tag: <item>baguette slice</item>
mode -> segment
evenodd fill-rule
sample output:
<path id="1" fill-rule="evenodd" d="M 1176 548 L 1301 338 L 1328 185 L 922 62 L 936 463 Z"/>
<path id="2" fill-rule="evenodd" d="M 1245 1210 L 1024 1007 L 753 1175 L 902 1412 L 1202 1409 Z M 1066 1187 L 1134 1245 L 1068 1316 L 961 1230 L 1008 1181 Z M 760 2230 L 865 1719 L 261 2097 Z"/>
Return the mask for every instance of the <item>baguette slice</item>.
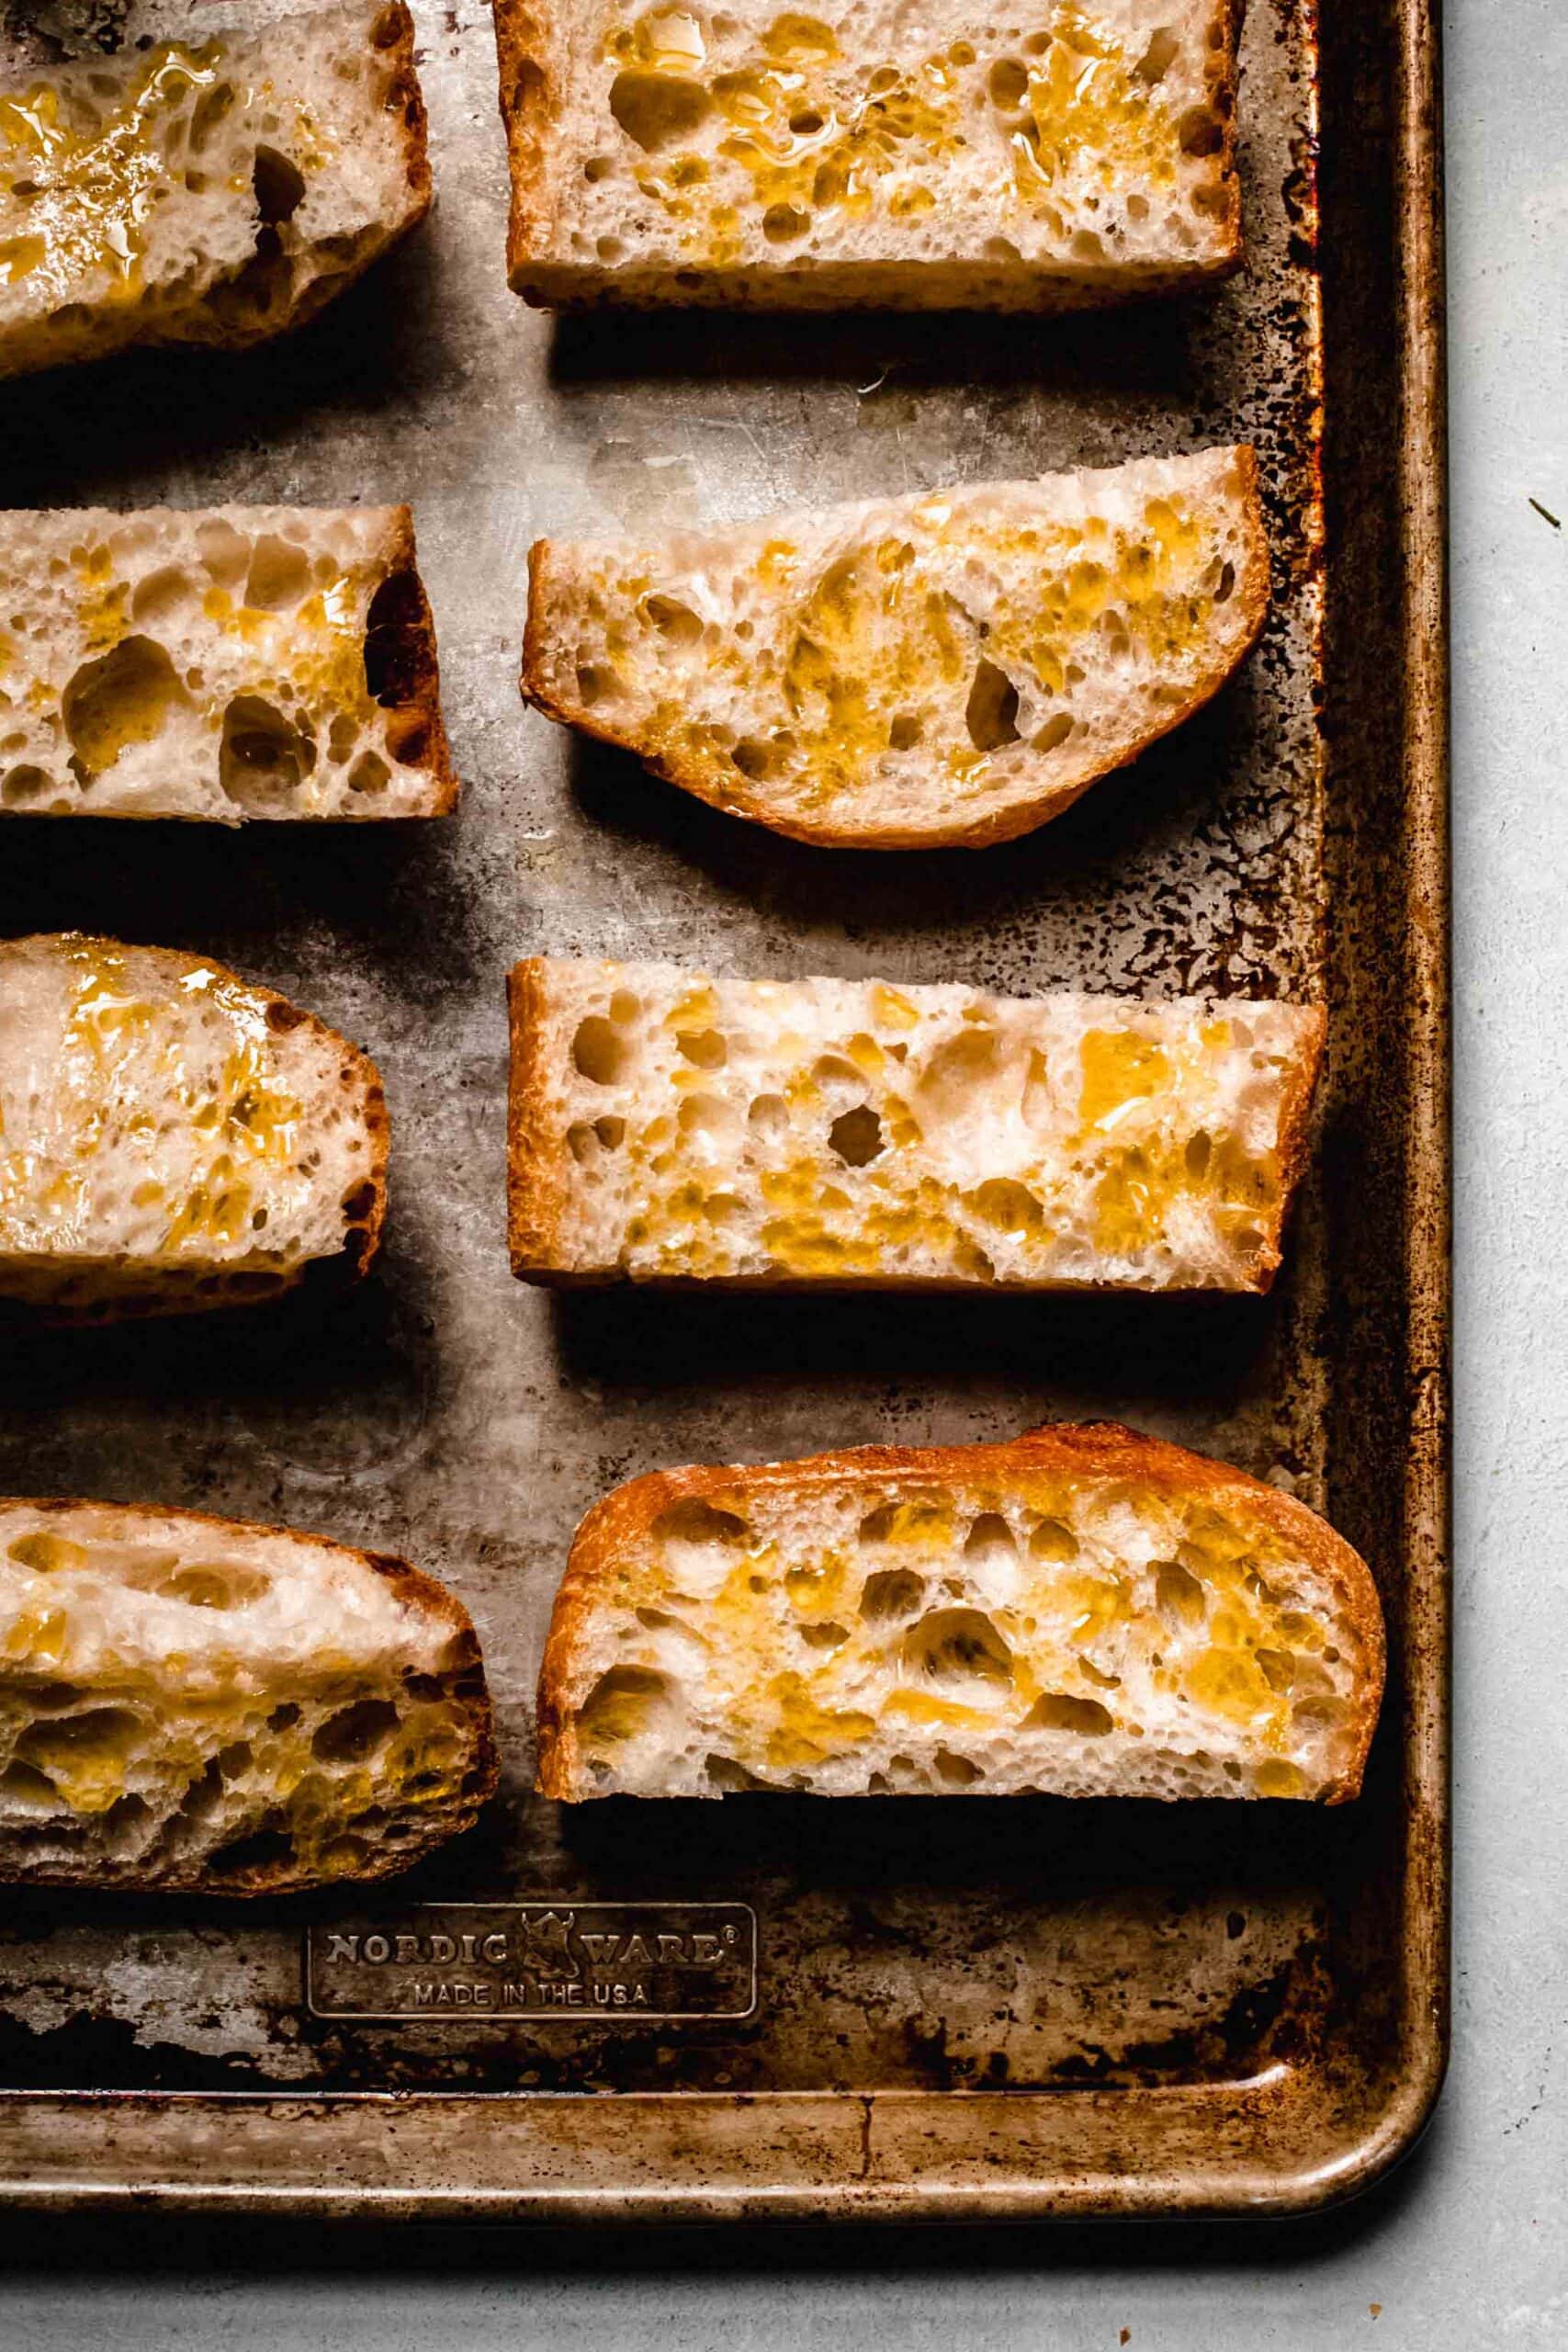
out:
<path id="1" fill-rule="evenodd" d="M 10 77 L 0 96 L 0 376 L 93 358 L 137 343 L 250 345 L 310 318 L 423 217 L 431 198 L 423 105 L 414 68 L 412 23 L 403 0 L 355 0 L 257 31 L 224 28 Z"/>
<path id="2" fill-rule="evenodd" d="M 496 1781 L 490 1703 L 474 1629 L 456 1596 L 401 1560 L 299 1534 L 178 1511 L 86 1502 L 0 1501 L 0 1880 L 252 1894 L 400 1871 L 470 1825 Z"/>
<path id="3" fill-rule="evenodd" d="M 1261 630 L 1269 602 L 1269 561 L 1253 449 L 1244 446 L 1122 466 L 773 516 L 725 533 L 680 534 L 657 544 L 540 542 L 533 548 L 522 682 L 525 697 L 550 715 L 637 752 L 660 775 L 706 801 L 807 842 L 874 849 L 987 845 L 1036 829 L 1206 703 L 1237 667 Z"/>
<path id="4" fill-rule="evenodd" d="M 881 981 L 721 979 L 665 966 L 535 960 L 512 974 L 511 1250 L 516 1274 L 553 1283 L 706 1281 L 742 1286 L 1267 1290 L 1280 1261 L 1281 1224 L 1305 1156 L 1307 1117 L 1325 1028 L 1323 1009 L 1272 1001 L 1146 1001 L 1069 993 L 1012 1001 L 951 985 L 896 989 Z"/>
<path id="5" fill-rule="evenodd" d="M 267 1299 L 299 1281 L 308 1261 L 345 1252 L 359 1271 L 374 1253 L 384 1215 L 388 1124 L 380 1077 L 367 1057 L 280 997 L 196 956 L 66 933 L 0 943 L 0 1295 L 64 1322 L 183 1311 Z"/>
<path id="6" fill-rule="evenodd" d="M 411 512 L 402 507 L 332 510 L 283 507 L 0 512 L 0 813 L 204 819 L 231 824 L 261 820 L 409 818 L 444 814 L 457 797 L 441 715 L 434 631 L 418 571 Z"/>
<path id="7" fill-rule="evenodd" d="M 707 1796 L 751 1787 L 842 1795 L 897 1793 L 1346 1798 L 1357 1795 L 1383 1685 L 1383 1632 L 1377 1593 L 1366 1564 L 1319 1518 L 1288 1495 L 1225 1465 L 1111 1424 L 1044 1427 L 1005 1445 L 850 1451 L 758 1467 L 691 1467 L 638 1478 L 604 1498 L 581 1525 L 552 1619 L 539 1690 L 539 1787 L 548 1797 Z"/>
<path id="8" fill-rule="evenodd" d="M 999 15 L 963 0 L 912 10 L 906 0 L 814 0 L 810 14 L 780 10 L 773 0 L 728 0 L 722 9 L 684 0 L 575 0 L 571 7 L 496 0 L 495 19 L 513 189 L 508 262 L 513 286 L 535 304 L 573 306 L 604 300 L 826 308 L 1055 310 L 1191 286 L 1229 274 L 1242 258 L 1234 123 L 1240 0 L 1077 0 Z"/>

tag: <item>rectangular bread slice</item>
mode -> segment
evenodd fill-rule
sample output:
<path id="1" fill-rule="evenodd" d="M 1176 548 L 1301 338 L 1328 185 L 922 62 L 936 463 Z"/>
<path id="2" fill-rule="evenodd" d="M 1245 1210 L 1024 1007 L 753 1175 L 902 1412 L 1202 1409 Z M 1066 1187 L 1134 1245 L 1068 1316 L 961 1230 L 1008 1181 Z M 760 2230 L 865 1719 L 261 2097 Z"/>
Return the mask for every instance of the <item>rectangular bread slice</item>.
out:
<path id="1" fill-rule="evenodd" d="M 1326 1024 L 1322 1008 L 1257 1001 L 1141 1000 L 1069 993 L 1011 1001 L 955 985 L 897 988 L 882 981 L 727 979 L 662 965 L 529 959 L 511 975 L 510 1236 L 513 1272 L 527 1280 L 558 1283 L 701 1281 L 749 1287 L 889 1287 L 1267 1291 L 1280 1261 L 1281 1225 L 1305 1155 L 1307 1117 Z"/>
<path id="2" fill-rule="evenodd" d="M 388 1124 L 380 1077 L 368 1058 L 312 1016 L 206 958 L 66 933 L 0 943 L 0 1298 L 58 1321 L 184 1311 L 268 1299 L 299 1281 L 310 1261 L 341 1255 L 360 1271 L 375 1251 L 384 1215 Z"/>
<path id="3" fill-rule="evenodd" d="M 513 179 L 508 264 L 513 286 L 533 303 L 567 307 L 604 301 L 830 308 L 1054 310 L 1191 286 L 1234 271 L 1243 250 L 1234 122 L 1241 0 L 1060 0 L 1045 8 L 980 10 L 969 0 L 913 11 L 903 0 L 814 0 L 809 13 L 781 9 L 773 0 L 495 0 L 501 95 Z"/>
<path id="4" fill-rule="evenodd" d="M 815 844 L 882 850 L 995 844 L 1043 824 L 1204 704 L 1235 670 L 1261 631 L 1269 603 L 1269 560 L 1253 449 L 1242 445 L 1120 466 L 783 514 L 723 532 L 684 532 L 656 541 L 538 542 L 532 550 L 522 693 L 549 715 L 636 752 L 662 776 L 716 806 Z"/>
<path id="5" fill-rule="evenodd" d="M 441 714 L 435 640 L 408 507 L 328 509 L 233 506 L 206 509 L 0 511 L 0 813 L 197 819 L 217 821 L 426 817 L 446 812 L 457 796 Z"/>
<path id="6" fill-rule="evenodd" d="M 491 1713 L 478 1643 L 467 1613 L 452 1593 L 400 1560 L 315 1538 L 183 1511 L 90 1502 L 0 1500 L 0 1881 L 254 1894 L 399 1871 L 470 1825 L 496 1781 Z"/>
<path id="7" fill-rule="evenodd" d="M 930 1794 L 1349 1799 L 1358 1793 L 1383 1686 L 1383 1632 L 1377 1593 L 1366 1564 L 1324 1521 L 1291 1497 L 1237 1470 L 1114 1425 L 1047 1426 L 1005 1445 L 854 1450 L 763 1466 L 685 1468 L 639 1478 L 608 1495 L 582 1521 L 555 1607 L 539 1689 L 539 1789 L 551 1798 L 705 1796 L 750 1788 L 833 1795 Z"/>
<path id="8" fill-rule="evenodd" d="M 423 217 L 431 198 L 423 105 L 414 67 L 412 22 L 402 0 L 353 0 L 261 29 L 197 26 L 189 36 L 63 64 L 10 70 L 0 94 L 0 376 L 93 358 L 140 342 L 249 345 L 310 318 Z"/>

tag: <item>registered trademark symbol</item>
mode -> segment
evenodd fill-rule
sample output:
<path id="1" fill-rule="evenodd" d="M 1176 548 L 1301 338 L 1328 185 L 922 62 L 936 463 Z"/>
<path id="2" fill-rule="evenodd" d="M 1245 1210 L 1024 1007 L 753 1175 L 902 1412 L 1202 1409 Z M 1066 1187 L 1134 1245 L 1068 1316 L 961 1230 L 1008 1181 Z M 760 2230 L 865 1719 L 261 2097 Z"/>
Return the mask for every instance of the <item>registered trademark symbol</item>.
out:
<path id="1" fill-rule="evenodd" d="M 739 1929 L 732 1924 L 726 1926 L 723 1931 L 725 1943 L 732 1947 L 739 1941 Z"/>

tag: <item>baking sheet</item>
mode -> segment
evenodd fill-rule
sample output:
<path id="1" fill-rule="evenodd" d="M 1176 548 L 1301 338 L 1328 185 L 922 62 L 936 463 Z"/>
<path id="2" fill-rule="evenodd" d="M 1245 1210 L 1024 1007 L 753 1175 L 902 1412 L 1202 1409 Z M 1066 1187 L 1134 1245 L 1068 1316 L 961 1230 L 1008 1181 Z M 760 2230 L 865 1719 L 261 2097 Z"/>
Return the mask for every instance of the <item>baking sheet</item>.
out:
<path id="1" fill-rule="evenodd" d="M 254 1907 L 31 1894 L 0 1913 L 0 2177 L 10 2195 L 572 2214 L 1300 2208 L 1369 2177 L 1413 2136 L 1441 2076 L 1446 1994 L 1444 1481 L 1446 1217 L 1441 471 L 1432 32 L 1421 0 L 1386 0 L 1325 29 L 1320 190 L 1310 0 L 1254 0 L 1242 55 L 1248 272 L 1215 296 L 1071 322 L 538 317 L 504 288 L 505 175 L 486 10 L 417 6 L 438 207 L 421 236 L 300 337 L 241 358 L 161 353 L 0 389 L 0 495 L 8 504 L 412 500 L 464 803 L 450 823 L 307 831 L 9 821 L 0 834 L 0 929 L 92 928 L 220 956 L 324 1015 L 378 1057 L 393 1114 L 392 1211 L 381 1261 L 348 1297 L 304 1293 L 254 1316 L 18 1342 L 0 1364 L 0 1488 L 194 1505 L 400 1550 L 462 1592 L 483 1637 L 503 1747 L 502 1794 L 479 1833 L 393 1886 Z M 1393 1672 L 1366 1795 L 1354 1809 L 1002 1801 L 547 1806 L 531 1796 L 531 1684 L 574 1521 L 609 1484 L 670 1462 L 1005 1436 L 1042 1418 L 1106 1414 L 1229 1457 L 1321 1506 L 1373 1562 L 1390 1614 Z M 524 953 L 663 956 L 728 971 L 1329 997 L 1333 1014 L 1318 1151 L 1270 1300 L 552 1297 L 512 1283 L 504 1250 L 505 967 Z M 1106 461 L 1235 437 L 1258 442 L 1267 484 L 1277 600 L 1259 653 L 1208 711 L 1037 836 L 998 852 L 873 858 L 808 850 L 721 817 L 521 708 L 514 687 L 527 542 L 541 532 L 738 518 L 790 503 Z M 332 1938 L 381 1936 L 411 1984 L 461 1982 L 467 1962 L 423 1956 L 447 1907 L 498 1905 L 548 1929 L 591 1984 L 590 1905 L 641 1905 L 652 1936 L 710 1903 L 755 1916 L 755 2001 L 670 2019 L 621 1962 L 619 2006 L 340 2001 Z"/>

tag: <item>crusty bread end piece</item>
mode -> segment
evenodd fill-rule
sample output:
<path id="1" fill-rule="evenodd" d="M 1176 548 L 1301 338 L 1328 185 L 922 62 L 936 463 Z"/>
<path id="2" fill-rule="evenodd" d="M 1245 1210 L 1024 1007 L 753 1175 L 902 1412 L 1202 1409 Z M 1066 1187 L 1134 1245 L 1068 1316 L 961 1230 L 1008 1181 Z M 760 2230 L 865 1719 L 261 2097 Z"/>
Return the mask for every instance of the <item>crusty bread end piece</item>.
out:
<path id="1" fill-rule="evenodd" d="M 205 958 L 65 933 L 0 943 L 0 1301 L 54 1321 L 92 1321 L 263 1301 L 298 1283 L 310 1261 L 341 1257 L 360 1272 L 375 1253 L 385 1212 L 389 1125 L 380 1079 L 371 1060 L 311 1015 Z"/>
<path id="2" fill-rule="evenodd" d="M 451 1592 L 400 1560 L 315 1538 L 183 1511 L 87 1502 L 0 1501 L 0 1881 L 254 1895 L 399 1871 L 471 1824 L 496 1781 L 490 1704 L 477 1641 L 468 1614 Z"/>
<path id="3" fill-rule="evenodd" d="M 1064 0 L 1045 10 L 998 15 L 959 1 L 914 14 L 897 0 L 816 0 L 805 14 L 767 0 L 495 0 L 500 88 L 513 187 L 508 253 L 512 285 L 535 304 L 572 308 L 606 300 L 740 307 L 1057 310 L 1189 287 L 1228 275 L 1242 258 L 1235 118 L 1241 0 Z"/>
<path id="4" fill-rule="evenodd" d="M 190 37 L 12 74 L 0 93 L 0 376 L 97 357 L 137 343 L 192 343 L 243 347 L 302 323 L 423 219 L 431 198 L 424 109 L 414 65 L 413 23 L 402 0 L 349 0 L 262 29 L 194 28 Z"/>
<path id="5" fill-rule="evenodd" d="M 820 1793 L 1298 1798 L 1339 1803 L 1359 1793 L 1385 1669 L 1382 1614 L 1371 1571 L 1347 1543 L 1302 1503 L 1236 1469 L 1113 1425 L 1046 1426 L 1005 1445 L 853 1450 L 756 1467 L 693 1467 L 641 1477 L 605 1497 L 579 1528 L 547 1642 L 538 1699 L 540 1790 L 568 1802 L 605 1795 L 694 1797 L 754 1788 Z"/>
<path id="6" fill-rule="evenodd" d="M 1280 1261 L 1283 1222 L 1306 1156 L 1308 1115 L 1326 1025 L 1323 1008 L 1243 1000 L 1148 1001 L 1068 993 L 1015 1001 L 953 985 L 894 987 L 881 981 L 732 979 L 667 966 L 530 959 L 511 975 L 510 1241 L 513 1271 L 525 1280 L 559 1284 L 705 1282 L 746 1287 L 1268 1289 Z"/>
<path id="7" fill-rule="evenodd" d="M 0 512 L 0 814 L 185 818 L 223 822 L 429 817 L 447 812 L 458 792 L 442 718 L 434 629 L 419 574 L 412 514 L 406 506 L 335 509 L 233 506 L 204 510 Z"/>
<path id="8" fill-rule="evenodd" d="M 880 850 L 991 846 L 1043 825 L 1207 702 L 1237 667 L 1263 628 L 1270 573 L 1253 448 L 1240 445 L 1127 465 L 775 515 L 729 531 L 677 534 L 659 541 L 539 542 L 532 549 L 522 693 L 548 715 L 636 752 L 665 778 L 716 806 L 813 844 Z"/>

